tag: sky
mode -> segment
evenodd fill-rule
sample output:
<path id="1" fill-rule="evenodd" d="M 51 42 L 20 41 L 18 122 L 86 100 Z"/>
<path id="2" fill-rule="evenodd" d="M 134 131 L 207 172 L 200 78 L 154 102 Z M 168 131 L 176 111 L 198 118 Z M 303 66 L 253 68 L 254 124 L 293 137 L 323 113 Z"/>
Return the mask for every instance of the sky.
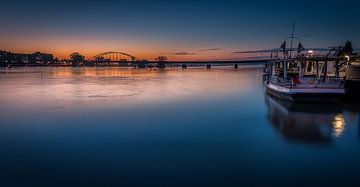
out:
<path id="1" fill-rule="evenodd" d="M 74 0 L 70 1 L 28 0 L 24 1 L 16 0 L 0 0 L 1 9 L 0 14 L 0 50 L 29 53 L 37 51 L 51 53 L 60 58 L 67 58 L 71 52 L 79 52 L 89 58 L 102 52 L 111 51 L 118 51 L 127 53 L 137 57 L 151 60 L 160 55 L 166 56 L 171 60 L 206 60 L 231 59 L 242 58 L 241 54 L 233 52 L 242 51 L 278 48 L 285 39 L 291 34 L 293 21 L 296 23 L 295 35 L 299 37 L 305 47 L 326 47 L 344 44 L 346 40 L 351 40 L 355 47 L 360 47 L 360 14 L 359 9 L 360 1 L 351 0 L 337 1 L 332 0 L 322 1 L 288 1 L 284 0 L 272 1 L 246 0 L 238 1 L 226 0 L 219 1 L 211 0 L 167 0 L 126 0 L 112 1 L 108 0 L 90 1 Z"/>

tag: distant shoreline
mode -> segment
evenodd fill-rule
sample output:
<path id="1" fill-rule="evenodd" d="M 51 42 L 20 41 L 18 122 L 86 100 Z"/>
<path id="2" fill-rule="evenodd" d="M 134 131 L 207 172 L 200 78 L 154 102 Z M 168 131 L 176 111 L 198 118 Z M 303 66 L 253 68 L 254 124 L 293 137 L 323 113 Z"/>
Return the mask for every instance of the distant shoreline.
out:
<path id="1" fill-rule="evenodd" d="M 268 61 L 197 61 L 199 62 L 193 61 L 170 61 L 166 62 L 146 62 L 148 63 L 150 67 L 157 64 L 161 63 L 165 65 L 167 67 L 180 67 L 184 64 L 188 65 L 189 67 L 194 66 L 200 66 L 209 65 L 209 64 L 213 66 L 232 66 L 236 64 L 241 65 L 262 65 L 268 63 Z M 108 64 L 98 65 L 100 64 L 95 65 L 94 63 L 90 64 L 89 63 L 85 63 L 81 65 L 63 64 L 0 64 L 0 67 L 134 67 L 138 64 L 135 62 L 127 65 L 117 64 Z"/>

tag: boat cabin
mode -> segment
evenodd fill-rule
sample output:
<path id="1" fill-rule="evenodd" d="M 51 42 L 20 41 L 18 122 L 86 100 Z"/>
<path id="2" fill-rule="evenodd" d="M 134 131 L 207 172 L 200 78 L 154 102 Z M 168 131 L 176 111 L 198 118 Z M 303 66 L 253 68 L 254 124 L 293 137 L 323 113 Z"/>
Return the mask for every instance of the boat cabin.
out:
<path id="1" fill-rule="evenodd" d="M 274 59 L 271 67 L 271 71 L 270 82 L 274 84 L 280 84 L 280 85 L 292 88 L 297 87 L 320 87 L 339 86 L 341 78 L 345 76 L 345 71 L 342 67 L 343 62 L 341 62 L 339 57 L 319 56 L 306 56 L 302 54 L 290 59 L 286 59 L 282 60 L 278 59 Z"/>

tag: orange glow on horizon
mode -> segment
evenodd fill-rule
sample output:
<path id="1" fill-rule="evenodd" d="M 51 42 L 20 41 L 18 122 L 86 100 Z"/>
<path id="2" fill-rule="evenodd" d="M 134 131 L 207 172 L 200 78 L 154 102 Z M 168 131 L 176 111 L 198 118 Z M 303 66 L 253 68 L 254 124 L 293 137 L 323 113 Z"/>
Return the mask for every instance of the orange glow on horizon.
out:
<path id="1" fill-rule="evenodd" d="M 216 60 L 229 59 L 238 58 L 242 58 L 239 56 L 234 56 L 233 54 L 226 52 L 210 52 L 201 54 L 187 55 L 176 55 L 169 53 L 163 52 L 157 53 L 159 52 L 151 51 L 147 52 L 140 49 L 132 50 L 89 50 L 91 49 L 83 50 L 75 50 L 63 48 L 54 50 L 34 48 L 35 49 L 16 49 L 18 48 L 4 49 L 0 48 L 2 50 L 10 51 L 16 53 L 33 53 L 38 51 L 40 52 L 52 54 L 56 57 L 60 59 L 69 59 L 69 55 L 74 52 L 78 52 L 86 57 L 87 61 L 93 57 L 98 54 L 109 51 L 113 51 L 122 52 L 133 55 L 139 59 L 139 60 L 144 59 L 151 61 L 155 59 L 156 57 L 161 56 L 167 56 L 170 61 L 195 61 Z"/>
<path id="2" fill-rule="evenodd" d="M 217 60 L 241 58 L 231 52 L 239 50 L 233 46 L 234 49 L 201 51 L 200 49 L 212 48 L 213 46 L 202 44 L 195 45 L 201 47 L 190 46 L 186 44 L 176 41 L 170 43 L 167 41 L 140 41 L 128 39 L 123 39 L 97 38 L 89 36 L 69 37 L 43 38 L 34 36 L 29 38 L 23 37 L 14 38 L 10 37 L 1 41 L 0 45 L 0 49 L 17 53 L 29 53 L 38 52 L 49 53 L 60 59 L 69 59 L 69 55 L 74 52 L 78 52 L 83 55 L 88 59 L 96 55 L 104 52 L 113 51 L 122 52 L 133 55 L 139 59 L 145 59 L 150 61 L 154 60 L 157 56 L 167 56 L 170 61 L 194 61 Z M 189 52 L 189 54 L 182 55 L 175 53 L 184 51 Z"/>

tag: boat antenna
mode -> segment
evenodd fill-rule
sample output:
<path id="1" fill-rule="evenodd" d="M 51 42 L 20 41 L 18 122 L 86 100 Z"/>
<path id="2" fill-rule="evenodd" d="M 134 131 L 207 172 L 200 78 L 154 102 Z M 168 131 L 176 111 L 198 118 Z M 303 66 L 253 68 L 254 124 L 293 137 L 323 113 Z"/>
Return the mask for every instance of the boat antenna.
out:
<path id="1" fill-rule="evenodd" d="M 293 22 L 293 26 L 291 38 L 290 54 L 290 60 L 292 57 L 293 43 L 294 38 L 295 26 L 295 22 Z"/>

